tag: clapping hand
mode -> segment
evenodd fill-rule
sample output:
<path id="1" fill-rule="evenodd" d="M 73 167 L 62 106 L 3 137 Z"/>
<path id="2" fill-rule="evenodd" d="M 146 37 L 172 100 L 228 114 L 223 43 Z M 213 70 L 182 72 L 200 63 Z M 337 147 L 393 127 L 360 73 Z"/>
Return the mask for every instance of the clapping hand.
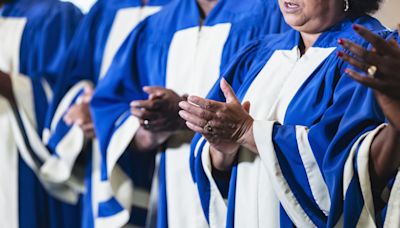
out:
<path id="1" fill-rule="evenodd" d="M 373 47 L 371 50 L 367 50 L 348 40 L 340 39 L 339 42 L 344 48 L 353 54 L 353 57 L 343 52 L 338 53 L 339 57 L 364 73 L 362 74 L 351 69 L 346 69 L 346 73 L 354 80 L 368 87 L 373 89 L 376 98 L 386 117 L 389 121 L 396 129 L 400 130 L 400 46 L 394 39 L 387 41 L 376 35 L 360 25 L 354 25 L 354 30 L 362 37 L 369 42 L 370 42 Z"/>
<path id="2" fill-rule="evenodd" d="M 150 96 L 147 100 L 139 100 L 131 102 L 131 114 L 139 119 L 142 127 L 147 130 L 153 132 L 173 132 L 173 131 L 186 129 L 184 122 L 179 116 L 178 113 L 180 109 L 178 105 L 180 101 L 186 100 L 185 96 L 181 97 L 172 90 L 160 87 L 154 86 L 147 86 L 142 89 Z"/>
<path id="3" fill-rule="evenodd" d="M 192 130 L 201 134 L 206 138 L 213 148 L 228 155 L 236 153 L 240 145 L 245 144 L 246 138 L 252 130 L 253 118 L 249 115 L 250 103 L 246 102 L 242 105 L 236 96 L 229 84 L 222 78 L 220 86 L 223 93 L 226 99 L 226 102 L 220 102 L 209 100 L 195 96 L 189 96 L 188 101 L 184 101 L 179 104 L 183 110 L 179 112 L 180 116 L 186 121 L 186 125 Z"/>

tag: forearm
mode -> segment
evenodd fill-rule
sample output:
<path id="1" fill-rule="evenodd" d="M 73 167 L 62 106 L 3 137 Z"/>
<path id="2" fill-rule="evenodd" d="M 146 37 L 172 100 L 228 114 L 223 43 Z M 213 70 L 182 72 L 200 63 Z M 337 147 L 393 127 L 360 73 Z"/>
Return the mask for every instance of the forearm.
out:
<path id="1" fill-rule="evenodd" d="M 370 160 L 370 170 L 371 182 L 375 194 L 380 194 L 385 186 L 389 179 L 395 175 L 397 171 L 400 166 L 400 131 L 396 129 L 391 125 L 389 125 L 383 129 L 382 129 L 371 145 Z M 379 195 L 374 196 L 375 198 Z"/>

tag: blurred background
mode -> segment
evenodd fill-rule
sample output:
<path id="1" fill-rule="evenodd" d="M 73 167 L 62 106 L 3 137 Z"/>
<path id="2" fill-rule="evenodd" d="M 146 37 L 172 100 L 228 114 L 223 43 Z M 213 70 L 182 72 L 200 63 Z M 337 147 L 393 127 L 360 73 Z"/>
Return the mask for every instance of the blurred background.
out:
<path id="1" fill-rule="evenodd" d="M 390 28 L 396 28 L 397 24 L 399 24 L 400 22 L 400 0 L 384 0 L 382 7 L 380 11 L 376 13 L 376 15 L 384 24 Z"/>
<path id="2" fill-rule="evenodd" d="M 379 18 L 384 24 L 390 28 L 394 29 L 400 22 L 400 0 L 384 0 L 381 10 L 374 15 Z M 83 12 L 87 12 L 90 8 L 96 1 L 97 0 L 65 0 L 63 1 L 68 1 L 73 3 L 82 9 Z"/>

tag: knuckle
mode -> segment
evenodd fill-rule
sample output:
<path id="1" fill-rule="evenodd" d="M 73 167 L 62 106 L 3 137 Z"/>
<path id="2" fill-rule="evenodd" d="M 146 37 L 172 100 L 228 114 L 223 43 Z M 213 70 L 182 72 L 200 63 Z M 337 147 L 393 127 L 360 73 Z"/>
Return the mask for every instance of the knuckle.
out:
<path id="1" fill-rule="evenodd" d="M 202 110 L 201 112 L 200 110 L 200 115 L 198 115 L 202 118 L 206 118 L 207 114 L 206 111 Z"/>

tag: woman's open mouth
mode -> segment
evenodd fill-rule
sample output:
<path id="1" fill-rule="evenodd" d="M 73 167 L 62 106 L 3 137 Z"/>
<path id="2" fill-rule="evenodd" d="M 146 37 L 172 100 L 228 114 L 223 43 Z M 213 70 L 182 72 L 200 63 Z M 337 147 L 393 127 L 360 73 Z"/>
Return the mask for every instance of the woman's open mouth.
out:
<path id="1" fill-rule="evenodd" d="M 298 11 L 300 9 L 300 5 L 292 1 L 285 1 L 284 4 L 284 12 L 287 13 L 294 13 Z"/>

